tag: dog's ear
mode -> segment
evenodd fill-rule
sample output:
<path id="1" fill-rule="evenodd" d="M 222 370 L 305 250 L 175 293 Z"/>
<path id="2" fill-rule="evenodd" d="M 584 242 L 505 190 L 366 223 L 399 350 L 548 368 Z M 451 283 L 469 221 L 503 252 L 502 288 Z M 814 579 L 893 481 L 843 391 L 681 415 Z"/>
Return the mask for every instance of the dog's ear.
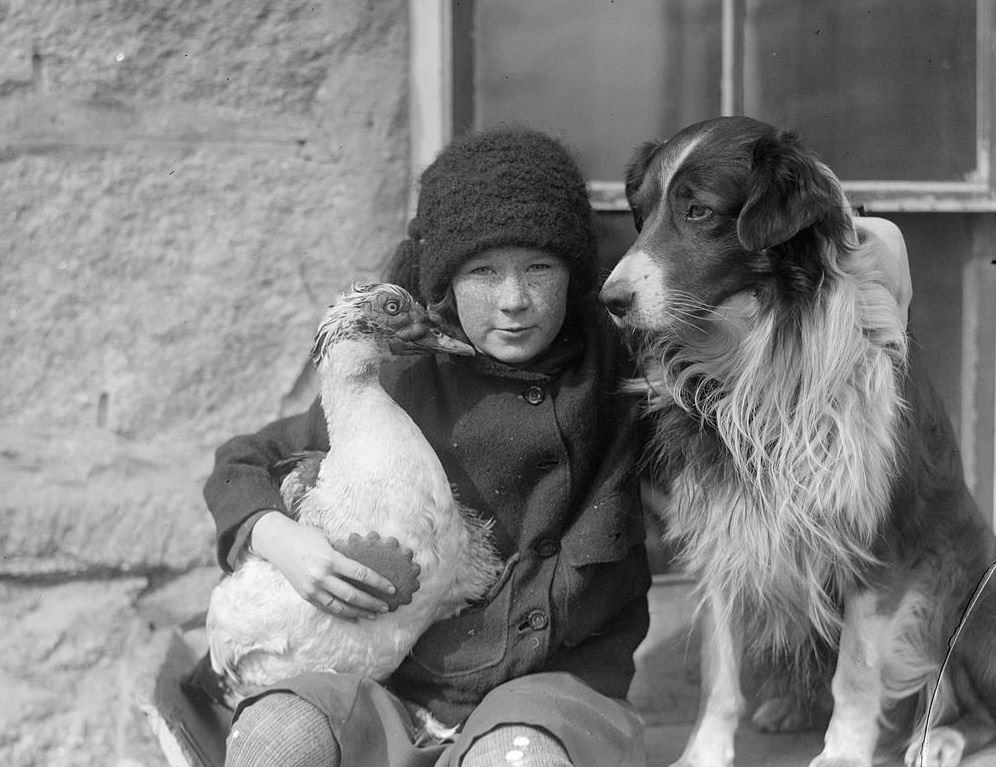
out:
<path id="1" fill-rule="evenodd" d="M 664 145 L 660 142 L 645 142 L 636 148 L 626 168 L 625 183 L 625 194 L 634 217 L 634 222 L 638 231 L 642 228 L 642 221 L 641 214 L 634 198 L 642 184 L 648 168 L 657 151 Z"/>
<path id="2" fill-rule="evenodd" d="M 839 183 L 830 170 L 802 145 L 792 132 L 773 133 L 757 140 L 752 149 L 752 164 L 747 183 L 747 199 L 738 217 L 737 232 L 742 245 L 748 250 L 756 252 L 782 244 L 803 230 L 818 224 L 825 228 L 824 235 L 836 240 L 841 239 L 846 223 L 843 195 Z"/>
<path id="3" fill-rule="evenodd" d="M 629 201 L 642 184 L 644 176 L 653 157 L 663 144 L 659 142 L 650 141 L 642 144 L 635 149 L 626 167 L 625 184 L 625 194 Z"/>

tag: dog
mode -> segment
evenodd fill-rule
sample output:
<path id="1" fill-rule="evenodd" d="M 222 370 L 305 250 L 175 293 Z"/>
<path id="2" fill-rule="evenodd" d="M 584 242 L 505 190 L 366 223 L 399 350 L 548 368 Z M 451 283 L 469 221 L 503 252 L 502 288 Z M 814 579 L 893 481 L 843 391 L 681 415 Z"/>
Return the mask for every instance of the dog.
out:
<path id="1" fill-rule="evenodd" d="M 665 498 L 665 531 L 698 581 L 702 638 L 702 695 L 696 722 L 678 766 L 717 767 L 733 764 L 735 731 L 746 706 L 739 675 L 744 661 L 767 657 L 789 670 L 802 690 L 811 680 L 812 660 L 830 655 L 832 706 L 823 748 L 810 767 L 869 767 L 876 753 L 900 737 L 907 765 L 949 767 L 996 738 L 996 584 L 980 591 L 965 621 L 965 610 L 996 552 L 993 534 L 965 488 L 955 437 L 936 394 L 924 376 L 915 343 L 907 334 L 904 312 L 877 266 L 860 258 L 852 213 L 836 176 L 791 133 L 748 118 L 730 116 L 691 125 L 668 140 L 638 147 L 627 169 L 626 192 L 639 235 L 608 276 L 598 296 L 633 347 L 642 375 L 628 386 L 641 394 L 653 426 L 648 463 Z M 774 698 L 757 709 L 754 721 L 776 730 L 789 704 Z M 948 640 L 957 627 L 959 636 L 942 675 Z"/>

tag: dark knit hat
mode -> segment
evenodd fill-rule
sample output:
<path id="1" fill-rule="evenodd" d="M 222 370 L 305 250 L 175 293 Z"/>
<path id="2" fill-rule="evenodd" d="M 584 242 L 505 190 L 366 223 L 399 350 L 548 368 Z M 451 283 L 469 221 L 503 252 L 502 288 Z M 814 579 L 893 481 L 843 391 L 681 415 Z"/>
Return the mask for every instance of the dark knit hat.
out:
<path id="1" fill-rule="evenodd" d="M 416 217 L 409 223 L 409 238 L 398 248 L 391 270 L 395 275 L 407 274 L 407 281 L 427 303 L 441 300 L 454 273 L 467 258 L 492 247 L 517 246 L 548 251 L 565 259 L 571 272 L 571 293 L 578 296 L 594 287 L 597 249 L 592 213 L 583 176 L 563 144 L 541 133 L 524 129 L 503 129 L 482 132 L 457 140 L 444 149 L 421 176 Z"/>

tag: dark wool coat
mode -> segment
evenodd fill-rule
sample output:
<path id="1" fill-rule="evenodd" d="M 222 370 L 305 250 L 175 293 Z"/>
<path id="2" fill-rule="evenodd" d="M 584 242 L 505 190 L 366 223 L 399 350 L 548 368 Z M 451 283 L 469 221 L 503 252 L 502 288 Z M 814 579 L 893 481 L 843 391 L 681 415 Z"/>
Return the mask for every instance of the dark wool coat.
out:
<path id="1" fill-rule="evenodd" d="M 627 358 L 612 329 L 597 316 L 588 322 L 581 341 L 562 338 L 538 369 L 556 372 L 526 371 L 503 365 L 485 357 L 459 358 L 425 356 L 397 359 L 381 375 L 387 391 L 406 409 L 434 447 L 462 503 L 495 522 L 493 529 L 507 568 L 486 603 L 432 626 L 386 685 L 398 695 L 429 707 L 445 723 L 461 722 L 488 691 L 510 679 L 542 671 L 568 671 L 609 697 L 624 698 L 634 672 L 632 655 L 648 629 L 647 591 L 650 583 L 635 465 L 642 442 L 634 402 L 617 393 L 619 378 L 629 372 Z M 270 509 L 285 510 L 267 467 L 294 451 L 328 449 L 326 423 L 318 401 L 307 413 L 275 422 L 252 436 L 236 437 L 217 449 L 215 469 L 205 487 L 205 497 L 217 524 L 219 561 L 230 570 L 256 518 Z"/>

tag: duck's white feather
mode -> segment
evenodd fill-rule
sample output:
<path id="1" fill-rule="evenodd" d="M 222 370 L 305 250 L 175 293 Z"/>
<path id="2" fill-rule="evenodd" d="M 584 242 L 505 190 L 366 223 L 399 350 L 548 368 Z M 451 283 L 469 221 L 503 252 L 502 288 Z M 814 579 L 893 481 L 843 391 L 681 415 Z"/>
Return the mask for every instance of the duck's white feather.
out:
<path id="1" fill-rule="evenodd" d="M 420 568 L 419 587 L 408 604 L 372 620 L 346 621 L 319 609 L 302 599 L 274 566 L 248 553 L 233 574 L 215 588 L 207 617 L 212 666 L 227 677 L 238 696 L 304 671 L 333 671 L 360 674 L 381 680 L 397 668 L 420 636 L 433 622 L 453 615 L 474 600 L 482 598 L 496 577 L 501 564 L 490 540 L 488 526 L 458 504 L 438 457 L 416 424 L 378 384 L 378 367 L 385 348 L 367 336 L 345 334 L 320 355 L 321 398 L 327 419 L 331 449 L 322 461 L 315 484 L 297 504 L 300 522 L 320 527 L 332 542 L 375 530 L 384 539 L 392 537 L 413 553 L 413 560 Z"/>

